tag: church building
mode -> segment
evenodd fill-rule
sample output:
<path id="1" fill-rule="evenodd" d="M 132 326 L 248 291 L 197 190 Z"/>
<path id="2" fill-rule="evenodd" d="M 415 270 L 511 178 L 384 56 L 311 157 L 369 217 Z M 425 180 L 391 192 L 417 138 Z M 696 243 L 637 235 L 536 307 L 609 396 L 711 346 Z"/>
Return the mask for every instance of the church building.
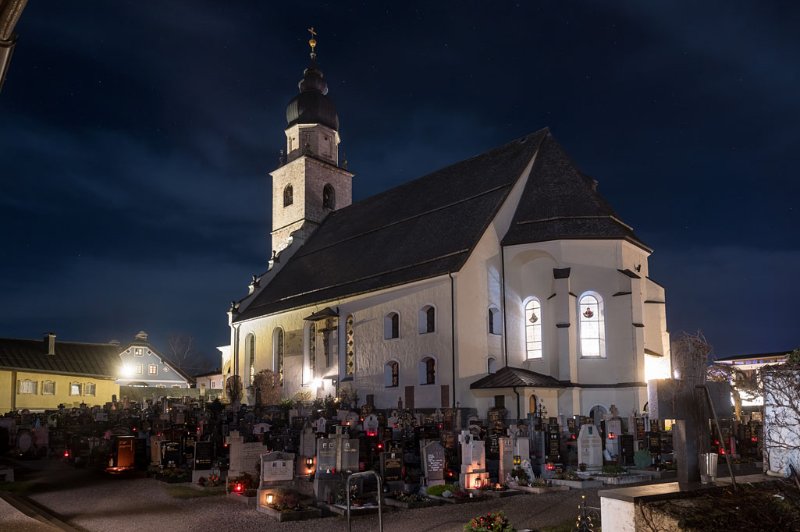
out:
<path id="1" fill-rule="evenodd" d="M 230 310 L 230 372 L 241 377 L 246 390 L 259 370 L 269 369 L 281 374 L 284 397 L 336 395 L 342 387 L 357 391 L 360 401 L 371 400 L 376 408 L 411 408 L 474 407 L 482 417 L 490 407 L 505 406 L 511 418 L 522 418 L 544 406 L 549 415 L 602 415 L 615 404 L 620 412 L 642 411 L 647 399 L 646 379 L 669 376 L 670 362 L 664 288 L 649 278 L 648 259 L 652 250 L 623 222 L 597 190 L 597 183 L 578 169 L 547 128 L 352 204 L 352 174 L 339 158 L 339 119 L 315 53 L 316 40 L 311 39 L 311 62 L 287 108 L 286 151 L 272 177 L 271 255 L 267 272 L 252 278 L 247 296 L 233 303 Z M 243 400 L 254 402 L 253 392 Z"/>

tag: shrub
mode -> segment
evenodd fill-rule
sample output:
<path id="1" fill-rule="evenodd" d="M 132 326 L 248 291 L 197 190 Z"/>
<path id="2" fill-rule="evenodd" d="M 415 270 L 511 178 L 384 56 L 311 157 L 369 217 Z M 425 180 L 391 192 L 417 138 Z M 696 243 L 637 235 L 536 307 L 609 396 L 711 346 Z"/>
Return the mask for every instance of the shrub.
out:
<path id="1" fill-rule="evenodd" d="M 464 532 L 516 532 L 503 512 L 490 512 L 484 515 L 479 516 L 472 519 L 463 527 Z"/>
<path id="2" fill-rule="evenodd" d="M 457 491 L 456 487 L 451 484 L 446 484 L 442 485 L 429 486 L 426 490 L 427 494 L 435 496 L 442 496 L 443 491 L 448 491 L 453 492 Z"/>

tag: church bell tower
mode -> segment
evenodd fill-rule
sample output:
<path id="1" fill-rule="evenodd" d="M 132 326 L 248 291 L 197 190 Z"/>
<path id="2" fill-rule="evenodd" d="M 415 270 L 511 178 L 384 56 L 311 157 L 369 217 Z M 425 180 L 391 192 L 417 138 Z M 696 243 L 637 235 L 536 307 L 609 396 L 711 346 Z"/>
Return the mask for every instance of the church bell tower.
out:
<path id="1" fill-rule="evenodd" d="M 287 105 L 286 150 L 281 159 L 281 166 L 272 172 L 272 220 L 271 245 L 272 255 L 279 253 L 293 243 L 307 239 L 331 211 L 350 205 L 352 201 L 352 175 L 339 162 L 339 121 L 334 103 L 327 97 L 328 87 L 316 60 L 316 32 L 310 27 L 311 61 L 298 85 L 299 93 Z"/>

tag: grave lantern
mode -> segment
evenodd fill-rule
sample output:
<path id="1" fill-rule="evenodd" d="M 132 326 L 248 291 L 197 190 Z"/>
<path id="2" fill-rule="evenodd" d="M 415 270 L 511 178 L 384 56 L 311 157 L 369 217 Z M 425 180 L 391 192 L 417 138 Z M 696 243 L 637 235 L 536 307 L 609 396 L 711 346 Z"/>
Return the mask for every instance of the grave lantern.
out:
<path id="1" fill-rule="evenodd" d="M 306 466 L 310 473 L 313 468 L 314 462 L 314 461 L 313 457 L 307 457 L 305 462 Z"/>
<path id="2" fill-rule="evenodd" d="M 238 482 L 234 484 L 234 492 L 239 493 L 241 493 L 243 490 L 243 484 Z"/>
<path id="3" fill-rule="evenodd" d="M 514 455 L 513 458 L 513 464 L 514 466 L 518 466 L 521 465 L 521 456 L 519 455 Z"/>
<path id="4" fill-rule="evenodd" d="M 482 485 L 482 480 L 480 477 L 476 477 L 474 481 L 474 488 L 476 489 L 480 489 Z"/>
<path id="5" fill-rule="evenodd" d="M 267 494 L 266 499 L 267 504 L 269 505 L 273 504 L 274 500 L 274 496 L 272 493 L 268 493 L 270 494 Z"/>

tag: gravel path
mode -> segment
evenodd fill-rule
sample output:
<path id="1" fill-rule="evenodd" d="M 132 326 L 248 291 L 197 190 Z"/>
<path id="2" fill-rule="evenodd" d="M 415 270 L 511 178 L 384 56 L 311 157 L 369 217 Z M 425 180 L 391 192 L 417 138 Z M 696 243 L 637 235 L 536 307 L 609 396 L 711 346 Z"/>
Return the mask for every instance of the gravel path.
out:
<path id="1" fill-rule="evenodd" d="M 40 473 L 52 480 L 30 498 L 49 509 L 72 526 L 94 532 L 119 532 L 149 530 L 192 531 L 261 530 L 302 531 L 306 532 L 347 530 L 346 518 L 334 517 L 295 522 L 278 523 L 241 500 L 224 495 L 186 499 L 174 499 L 167 491 L 167 484 L 148 478 L 120 478 L 91 476 L 55 461 L 51 469 Z M 599 506 L 596 490 L 572 491 L 536 495 L 529 494 L 457 505 L 449 505 L 411 510 L 394 510 L 383 513 L 384 529 L 388 532 L 459 531 L 470 518 L 490 511 L 503 510 L 517 529 L 534 529 L 575 519 L 582 492 L 587 495 L 588 505 Z M 353 518 L 353 531 L 378 531 L 377 515 Z"/>

